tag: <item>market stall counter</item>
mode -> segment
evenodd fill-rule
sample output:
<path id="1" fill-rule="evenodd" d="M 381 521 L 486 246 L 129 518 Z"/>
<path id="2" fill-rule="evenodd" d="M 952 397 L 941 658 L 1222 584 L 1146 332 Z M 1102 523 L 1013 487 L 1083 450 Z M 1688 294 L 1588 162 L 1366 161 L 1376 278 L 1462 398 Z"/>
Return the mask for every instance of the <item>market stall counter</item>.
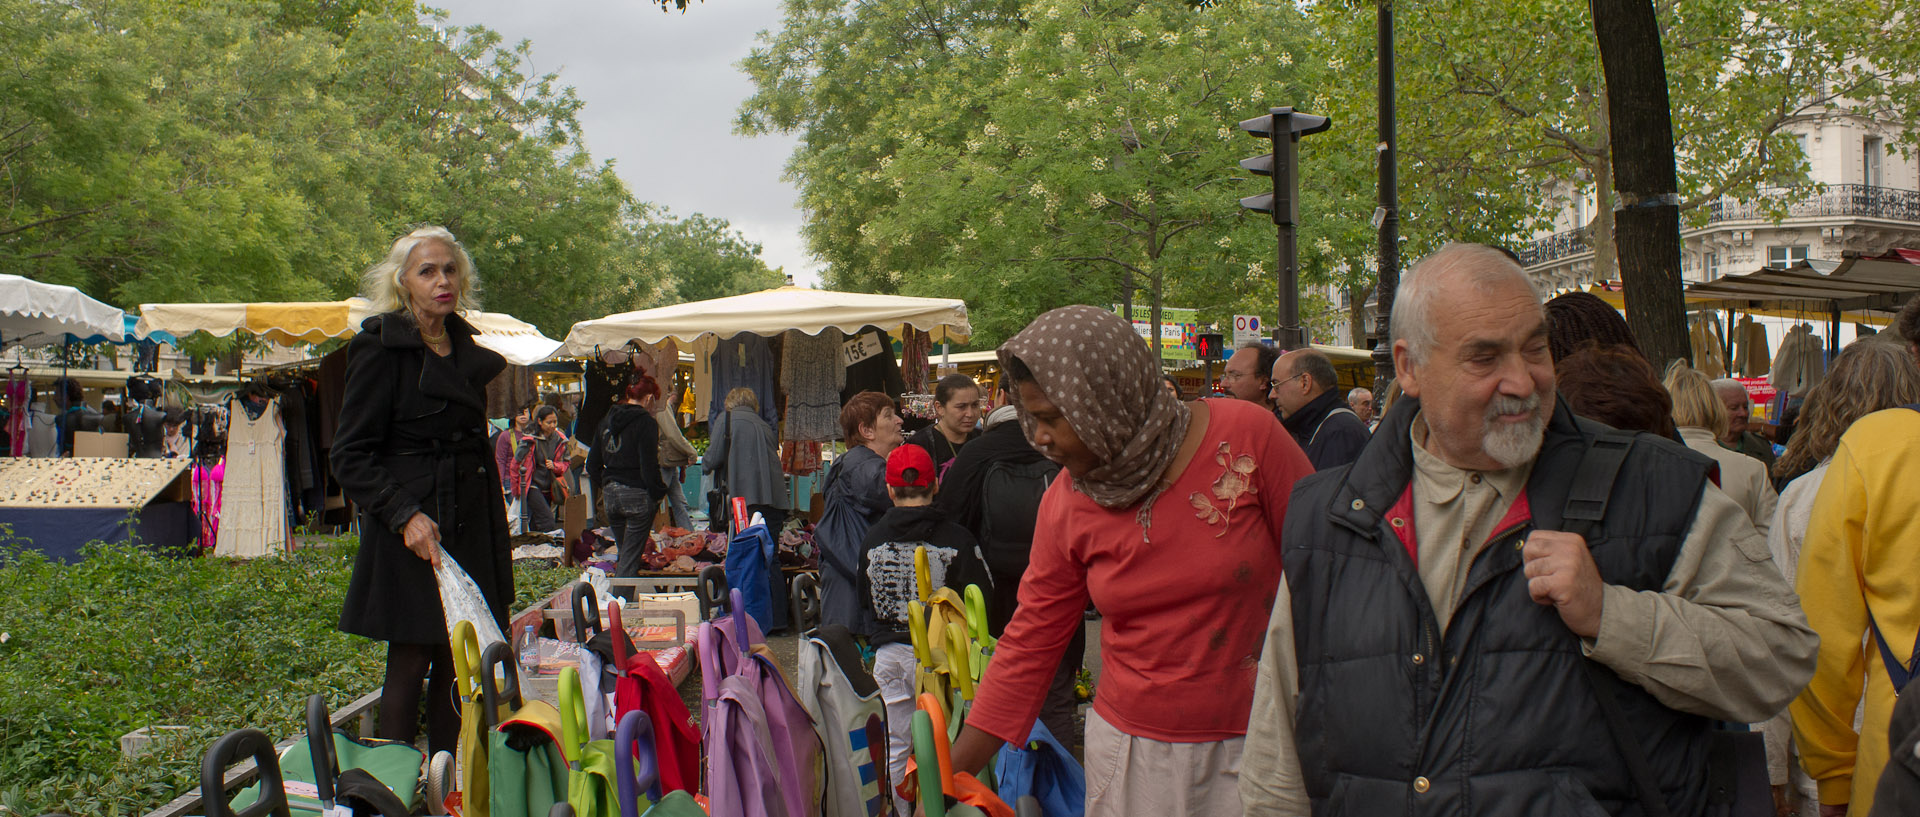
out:
<path id="1" fill-rule="evenodd" d="M 136 541 L 151 547 L 183 552 L 194 543 L 199 526 L 189 504 L 190 491 L 185 460 L 77 457 L 56 459 L 16 458 L 0 460 L 0 524 L 7 527 L 6 538 L 60 562 L 78 562 L 83 548 L 91 542 Z"/>

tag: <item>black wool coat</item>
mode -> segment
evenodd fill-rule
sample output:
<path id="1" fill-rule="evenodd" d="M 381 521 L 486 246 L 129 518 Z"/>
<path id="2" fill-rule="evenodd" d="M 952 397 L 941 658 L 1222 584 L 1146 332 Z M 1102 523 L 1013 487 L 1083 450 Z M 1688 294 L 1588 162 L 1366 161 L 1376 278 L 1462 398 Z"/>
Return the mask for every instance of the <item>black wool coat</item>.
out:
<path id="1" fill-rule="evenodd" d="M 442 546 L 479 587 L 503 631 L 514 590 L 501 484 L 491 446 L 487 445 L 485 386 L 506 367 L 501 355 L 473 343 L 474 328 L 456 314 L 445 321 L 454 352 L 444 358 L 428 350 L 410 316 L 397 312 L 369 317 L 349 346 L 345 393 L 331 457 L 333 473 L 359 514 L 361 545 L 343 606 L 339 628 L 345 632 L 397 643 L 438 645 L 448 641 L 438 588 L 430 564 L 405 548 L 403 528 L 415 512 L 424 513 L 439 525 Z"/>

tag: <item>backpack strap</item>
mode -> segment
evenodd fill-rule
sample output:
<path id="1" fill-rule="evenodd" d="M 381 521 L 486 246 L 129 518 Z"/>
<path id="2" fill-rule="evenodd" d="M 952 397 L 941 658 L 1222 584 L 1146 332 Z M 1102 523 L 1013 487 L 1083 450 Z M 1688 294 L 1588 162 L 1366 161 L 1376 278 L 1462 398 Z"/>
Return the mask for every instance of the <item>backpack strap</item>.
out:
<path id="1" fill-rule="evenodd" d="M 1884 635 L 1877 626 L 1877 623 L 1869 611 L 1869 626 L 1883 661 L 1896 696 L 1900 694 L 1916 674 L 1920 674 L 1920 636 L 1916 637 L 1915 647 L 1907 662 L 1903 664 L 1894 656 Z"/>
<path id="2" fill-rule="evenodd" d="M 1634 443 L 1635 433 L 1608 429 L 1595 435 L 1579 465 L 1563 511 L 1563 530 L 1586 537 L 1603 521 L 1617 475 Z"/>
<path id="3" fill-rule="evenodd" d="M 1309 445 L 1316 441 L 1320 431 L 1328 420 L 1335 416 L 1343 413 L 1353 417 L 1358 421 L 1358 415 L 1349 408 L 1343 407 L 1337 407 L 1329 412 L 1316 426 L 1314 431 L 1309 440 Z"/>
<path id="4" fill-rule="evenodd" d="M 1897 697 L 1916 674 L 1920 674 L 1920 635 L 1917 635 L 1915 646 L 1904 666 L 1893 654 L 1888 643 L 1871 613 L 1869 612 L 1869 626 Z M 1920 402 L 1901 406 L 1906 409 L 1920 412 Z"/>
<path id="5" fill-rule="evenodd" d="M 1635 440 L 1635 433 L 1608 429 L 1595 435 L 1577 468 L 1563 513 L 1563 530 L 1588 538 L 1604 519 L 1612 490 L 1620 469 Z M 1616 748 L 1626 767 L 1642 810 L 1649 817 L 1670 817 L 1671 813 L 1654 777 L 1646 752 L 1621 709 L 1617 698 L 1625 684 L 1615 673 L 1590 659 L 1581 659 L 1579 663 L 1595 695 Z"/>

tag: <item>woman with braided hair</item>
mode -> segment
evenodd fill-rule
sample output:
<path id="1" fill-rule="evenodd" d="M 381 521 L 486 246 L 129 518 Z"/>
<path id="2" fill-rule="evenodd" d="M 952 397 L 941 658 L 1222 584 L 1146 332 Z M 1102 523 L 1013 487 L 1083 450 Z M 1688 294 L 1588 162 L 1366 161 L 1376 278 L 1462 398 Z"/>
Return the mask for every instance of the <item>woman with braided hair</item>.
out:
<path id="1" fill-rule="evenodd" d="M 1623 346 L 1644 357 L 1623 317 L 1613 307 L 1597 296 L 1586 292 L 1569 292 L 1548 300 L 1545 306 L 1548 316 L 1549 344 L 1551 356 L 1556 364 L 1586 345 Z"/>

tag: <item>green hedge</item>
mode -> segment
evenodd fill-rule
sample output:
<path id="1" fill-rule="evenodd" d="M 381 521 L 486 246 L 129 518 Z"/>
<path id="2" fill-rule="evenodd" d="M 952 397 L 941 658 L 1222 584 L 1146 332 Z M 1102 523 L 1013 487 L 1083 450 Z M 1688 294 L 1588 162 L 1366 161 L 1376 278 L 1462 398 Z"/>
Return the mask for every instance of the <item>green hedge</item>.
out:
<path id="1" fill-rule="evenodd" d="M 216 736 L 245 725 L 259 728 L 277 739 L 300 731 L 306 697 L 324 691 L 331 706 L 340 707 L 378 686 L 384 664 L 383 645 L 334 630 L 357 545 L 344 540 L 306 548 L 286 557 L 243 561 L 163 557 L 129 545 L 92 545 L 79 564 L 63 565 L 14 546 L 0 552 L 0 611 L 0 810 L 28 816 L 57 811 L 81 817 L 144 814 L 197 785 L 200 755 Z M 192 729 L 137 760 L 121 760 L 118 737 L 148 725 L 184 725 Z M 574 570 L 521 566 L 516 569 L 517 609 L 565 584 Z"/>

